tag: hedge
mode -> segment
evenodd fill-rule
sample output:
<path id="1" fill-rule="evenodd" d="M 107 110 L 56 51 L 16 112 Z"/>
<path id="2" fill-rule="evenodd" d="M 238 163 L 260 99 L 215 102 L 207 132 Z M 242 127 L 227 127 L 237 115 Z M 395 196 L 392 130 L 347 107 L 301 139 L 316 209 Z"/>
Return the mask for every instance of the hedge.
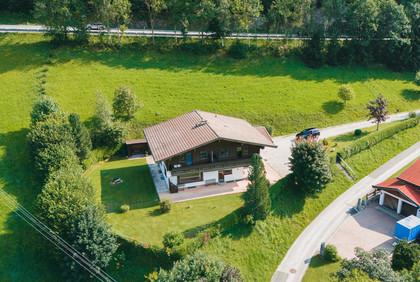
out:
<path id="1" fill-rule="evenodd" d="M 402 122 L 399 122 L 392 126 L 387 128 L 380 131 L 375 132 L 361 138 L 353 142 L 349 145 L 345 147 L 338 152 L 337 153 L 342 159 L 346 159 L 350 157 L 359 153 L 360 152 L 373 146 L 399 132 L 416 126 L 419 124 L 420 118 L 416 117 L 417 118 L 411 118 L 406 120 Z"/>

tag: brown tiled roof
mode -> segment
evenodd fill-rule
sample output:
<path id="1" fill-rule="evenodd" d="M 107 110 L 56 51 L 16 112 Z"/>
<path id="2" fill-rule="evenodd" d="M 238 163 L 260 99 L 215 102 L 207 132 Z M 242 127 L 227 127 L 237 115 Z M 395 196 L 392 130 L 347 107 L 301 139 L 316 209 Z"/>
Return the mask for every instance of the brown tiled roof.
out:
<path id="1" fill-rule="evenodd" d="M 128 140 L 126 141 L 126 145 L 138 144 L 147 143 L 146 139 L 136 139 L 134 140 Z"/>
<path id="2" fill-rule="evenodd" d="M 255 128 L 246 121 L 242 119 L 216 114 L 195 110 L 185 114 L 145 129 L 144 133 L 150 149 L 155 161 L 160 161 L 201 146 L 216 140 L 225 140 L 257 145 L 264 146 L 276 147 L 271 138 L 267 138 L 268 132 L 264 133 L 262 129 Z"/>
<path id="3" fill-rule="evenodd" d="M 401 174 L 397 177 L 399 179 L 412 184 L 413 185 L 420 187 L 420 159 L 419 159 L 415 162 Z"/>
<path id="4" fill-rule="evenodd" d="M 419 206 L 420 206 L 420 188 L 417 187 L 397 178 L 394 178 L 373 186 L 374 188 L 383 189 L 385 190 L 388 189 L 392 190 L 397 191 L 413 202 Z"/>

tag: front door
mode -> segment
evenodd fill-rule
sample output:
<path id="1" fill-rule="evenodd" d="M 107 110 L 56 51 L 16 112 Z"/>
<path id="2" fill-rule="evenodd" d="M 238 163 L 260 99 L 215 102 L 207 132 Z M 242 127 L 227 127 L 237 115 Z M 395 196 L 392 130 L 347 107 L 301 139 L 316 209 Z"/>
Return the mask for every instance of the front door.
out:
<path id="1" fill-rule="evenodd" d="M 224 171 L 220 171 L 218 172 L 219 176 L 219 182 L 224 182 Z"/>
<path id="2" fill-rule="evenodd" d="M 192 164 L 192 157 L 191 153 L 187 153 L 186 156 L 186 164 L 187 166 L 191 166 Z"/>

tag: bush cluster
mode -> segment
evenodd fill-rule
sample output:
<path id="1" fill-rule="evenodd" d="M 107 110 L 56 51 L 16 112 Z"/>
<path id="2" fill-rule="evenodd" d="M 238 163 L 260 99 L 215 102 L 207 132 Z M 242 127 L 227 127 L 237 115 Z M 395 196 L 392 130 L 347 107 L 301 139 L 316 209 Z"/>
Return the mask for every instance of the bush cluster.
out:
<path id="1" fill-rule="evenodd" d="M 346 159 L 364 150 L 369 148 L 399 132 L 416 126 L 419 124 L 420 118 L 414 118 L 401 122 L 400 122 L 392 126 L 387 128 L 380 131 L 374 132 L 355 141 L 350 144 L 342 149 L 337 153 L 341 158 Z"/>
<path id="2" fill-rule="evenodd" d="M 329 244 L 325 247 L 324 252 L 324 258 L 329 261 L 332 262 L 336 262 L 340 260 L 341 259 L 338 254 L 338 252 L 336 246 Z"/>
<path id="3" fill-rule="evenodd" d="M 245 59 L 247 56 L 249 52 L 249 47 L 247 44 L 243 43 L 238 40 L 236 40 L 230 47 L 228 50 L 228 55 L 235 59 Z"/>
<path id="4" fill-rule="evenodd" d="M 168 199 L 162 199 L 160 202 L 160 209 L 162 213 L 169 213 L 171 211 L 172 207 L 172 202 Z"/>
<path id="5" fill-rule="evenodd" d="M 416 243 L 409 243 L 404 240 L 400 240 L 396 246 L 393 252 L 392 263 L 392 268 L 397 271 L 404 269 L 411 270 L 416 263 L 416 262 L 420 262 L 420 245 Z"/>
<path id="6" fill-rule="evenodd" d="M 130 210 L 130 206 L 127 204 L 123 204 L 122 206 L 121 204 L 120 211 L 121 213 L 125 213 L 129 211 Z"/>
<path id="7" fill-rule="evenodd" d="M 173 231 L 174 232 L 169 232 L 164 234 L 163 239 L 163 244 L 165 247 L 172 248 L 180 245 L 183 244 L 184 240 L 184 236 L 182 233 Z"/>

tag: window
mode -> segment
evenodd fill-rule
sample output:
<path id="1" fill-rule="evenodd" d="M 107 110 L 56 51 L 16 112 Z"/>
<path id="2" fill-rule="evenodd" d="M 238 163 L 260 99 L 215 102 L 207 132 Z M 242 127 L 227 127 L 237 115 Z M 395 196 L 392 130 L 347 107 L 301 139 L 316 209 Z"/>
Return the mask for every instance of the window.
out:
<path id="1" fill-rule="evenodd" d="M 194 182 L 201 181 L 202 179 L 202 173 L 192 173 L 190 174 L 186 174 L 178 176 L 178 184 L 181 184 Z"/>
<path id="2" fill-rule="evenodd" d="M 237 157 L 240 158 L 242 157 L 242 147 L 237 147 Z"/>
<path id="3" fill-rule="evenodd" d="M 208 151 L 201 151 L 200 154 L 200 160 L 204 160 L 208 159 Z"/>
<path id="4" fill-rule="evenodd" d="M 229 155 L 229 150 L 227 149 L 221 149 L 220 152 L 220 157 L 228 157 Z"/>
<path id="5" fill-rule="evenodd" d="M 184 162 L 185 160 L 185 154 L 181 154 L 180 156 L 179 154 L 179 160 L 180 162 Z"/>
<path id="6" fill-rule="evenodd" d="M 243 154 L 248 154 L 249 153 L 248 146 L 244 146 L 243 149 Z"/>
<path id="7" fill-rule="evenodd" d="M 224 173 L 224 175 L 231 175 L 232 174 L 232 170 L 225 170 Z"/>

